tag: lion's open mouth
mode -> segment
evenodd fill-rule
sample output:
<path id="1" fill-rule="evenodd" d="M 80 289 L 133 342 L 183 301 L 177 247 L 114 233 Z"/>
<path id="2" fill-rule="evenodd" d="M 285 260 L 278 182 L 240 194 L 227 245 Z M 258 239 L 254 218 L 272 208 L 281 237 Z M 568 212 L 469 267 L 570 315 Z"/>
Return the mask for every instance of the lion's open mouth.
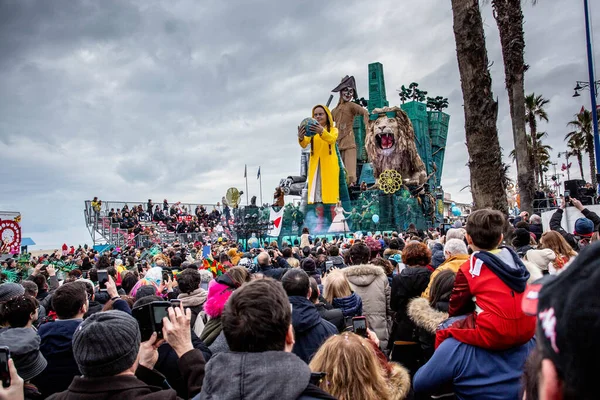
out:
<path id="1" fill-rule="evenodd" d="M 394 146 L 395 142 L 395 140 L 393 134 L 389 133 L 382 133 L 376 135 L 376 140 L 379 147 L 384 150 L 389 149 L 390 149 Z"/>

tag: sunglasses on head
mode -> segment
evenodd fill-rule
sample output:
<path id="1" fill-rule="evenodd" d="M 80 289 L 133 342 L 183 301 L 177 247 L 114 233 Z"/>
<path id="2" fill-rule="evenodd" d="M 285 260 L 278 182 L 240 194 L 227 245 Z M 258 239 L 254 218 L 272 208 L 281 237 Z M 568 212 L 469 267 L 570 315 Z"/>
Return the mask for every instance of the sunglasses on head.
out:
<path id="1" fill-rule="evenodd" d="M 373 121 L 378 119 L 381 116 L 385 115 L 389 118 L 395 118 L 396 116 L 396 112 L 394 111 L 387 111 L 389 112 L 381 113 L 373 113 L 369 115 L 369 119 Z"/>

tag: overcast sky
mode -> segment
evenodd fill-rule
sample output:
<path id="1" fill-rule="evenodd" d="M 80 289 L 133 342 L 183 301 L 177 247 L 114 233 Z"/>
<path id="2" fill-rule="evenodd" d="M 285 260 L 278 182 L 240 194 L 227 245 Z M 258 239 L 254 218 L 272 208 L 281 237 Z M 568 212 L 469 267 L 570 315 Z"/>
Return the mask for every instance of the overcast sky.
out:
<path id="1" fill-rule="evenodd" d="M 471 202 L 469 191 L 458 192 L 469 183 L 462 103 L 453 32 L 450 1 L 435 0 L 319 1 L 145 1 L 58 1 L 0 0 L 0 189 L 0 210 L 21 211 L 24 236 L 32 237 L 40 248 L 91 242 L 83 220 L 84 200 L 97 196 L 104 200 L 154 201 L 218 202 L 230 186 L 244 187 L 244 164 L 248 165 L 250 194 L 258 195 L 257 167 L 262 166 L 264 199 L 270 199 L 281 177 L 299 173 L 299 148 L 295 139 L 296 127 L 316 103 L 323 103 L 345 74 L 356 76 L 359 95 L 367 97 L 367 64 L 378 61 L 383 62 L 388 100 L 394 105 L 400 103 L 395 89 L 416 80 L 431 95 L 449 97 L 451 119 L 442 185 L 458 201 Z M 542 0 L 535 6 L 524 0 L 527 74 L 526 93 L 542 94 L 551 101 L 547 109 L 551 123 L 539 125 L 550 134 L 546 142 L 554 147 L 553 156 L 564 149 L 565 125 L 584 104 L 589 109 L 589 91 L 577 99 L 571 98 L 575 80 L 588 80 L 582 2 L 573 0 Z M 488 4 L 483 11 L 495 95 L 499 101 L 498 127 L 505 156 L 513 147 L 498 32 Z M 600 11 L 594 21 L 600 33 Z"/>

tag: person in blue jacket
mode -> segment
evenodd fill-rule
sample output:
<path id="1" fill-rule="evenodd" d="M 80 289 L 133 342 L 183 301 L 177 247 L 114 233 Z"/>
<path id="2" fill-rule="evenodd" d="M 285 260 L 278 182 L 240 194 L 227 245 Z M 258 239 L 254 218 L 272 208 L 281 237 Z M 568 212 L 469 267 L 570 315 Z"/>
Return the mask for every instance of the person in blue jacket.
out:
<path id="1" fill-rule="evenodd" d="M 460 400 L 473 399 L 485 399 L 506 400 L 519 398 L 521 379 L 525 362 L 529 354 L 535 347 L 535 337 L 525 344 L 503 351 L 492 351 L 459 342 L 453 338 L 447 338 L 437 349 L 430 360 L 418 370 L 414 377 L 413 386 L 416 395 L 436 395 L 452 393 Z M 447 325 L 457 319 L 452 318 L 443 324 Z"/>

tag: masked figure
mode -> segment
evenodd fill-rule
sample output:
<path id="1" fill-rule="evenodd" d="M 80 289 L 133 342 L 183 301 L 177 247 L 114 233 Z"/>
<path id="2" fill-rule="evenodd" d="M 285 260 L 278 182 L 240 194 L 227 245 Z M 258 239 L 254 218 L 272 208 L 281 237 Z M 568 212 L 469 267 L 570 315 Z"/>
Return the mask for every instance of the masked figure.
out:
<path id="1" fill-rule="evenodd" d="M 363 115 L 365 126 L 366 127 L 368 123 L 368 112 L 363 107 L 351 101 L 357 98 L 357 94 L 355 84 L 355 80 L 353 76 L 346 76 L 338 86 L 332 91 L 341 93 L 337 106 L 332 111 L 333 118 L 339 131 L 337 142 L 348 177 L 348 181 L 351 185 L 356 183 L 357 179 L 357 169 L 356 165 L 357 155 L 357 151 L 353 126 L 355 117 L 359 115 Z"/>

